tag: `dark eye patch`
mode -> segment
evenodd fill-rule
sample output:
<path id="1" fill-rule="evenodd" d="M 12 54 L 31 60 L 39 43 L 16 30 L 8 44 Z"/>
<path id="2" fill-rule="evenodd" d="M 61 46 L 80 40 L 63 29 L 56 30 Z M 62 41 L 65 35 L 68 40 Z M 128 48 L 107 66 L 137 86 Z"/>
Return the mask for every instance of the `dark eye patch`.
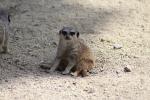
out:
<path id="1" fill-rule="evenodd" d="M 64 35 L 67 35 L 67 32 L 66 31 L 62 31 L 63 36 Z"/>
<path id="2" fill-rule="evenodd" d="M 75 35 L 75 32 L 70 32 L 71 37 L 72 36 Z"/>

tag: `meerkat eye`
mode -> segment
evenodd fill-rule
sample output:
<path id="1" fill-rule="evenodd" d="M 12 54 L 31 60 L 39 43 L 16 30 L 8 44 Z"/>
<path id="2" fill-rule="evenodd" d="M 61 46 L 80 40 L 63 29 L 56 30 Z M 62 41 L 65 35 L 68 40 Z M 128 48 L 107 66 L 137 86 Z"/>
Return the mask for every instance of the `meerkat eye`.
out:
<path id="1" fill-rule="evenodd" d="M 64 35 L 67 35 L 67 32 L 66 31 L 62 31 L 63 36 Z"/>
<path id="2" fill-rule="evenodd" d="M 8 15 L 8 19 L 9 23 L 11 22 L 10 17 L 10 15 Z"/>
<path id="3" fill-rule="evenodd" d="M 70 32 L 71 37 L 72 36 L 75 35 L 75 32 Z"/>

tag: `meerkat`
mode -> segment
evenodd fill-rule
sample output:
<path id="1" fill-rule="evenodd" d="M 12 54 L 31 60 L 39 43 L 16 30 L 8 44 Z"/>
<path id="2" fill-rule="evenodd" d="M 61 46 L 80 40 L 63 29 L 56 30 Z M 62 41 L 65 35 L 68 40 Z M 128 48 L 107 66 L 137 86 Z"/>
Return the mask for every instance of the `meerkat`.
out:
<path id="1" fill-rule="evenodd" d="M 59 35 L 59 44 L 57 49 L 57 53 L 55 58 L 52 64 L 52 66 L 49 71 L 52 72 L 56 70 L 57 69 L 63 69 L 65 70 L 61 73 L 64 74 L 70 74 L 74 76 L 78 76 L 80 75 L 84 77 L 85 76 L 87 76 L 87 72 L 95 66 L 95 58 L 90 48 L 84 43 L 83 39 L 80 39 L 79 36 L 79 32 L 73 28 L 71 27 L 64 27 L 60 30 Z M 71 70 L 74 70 L 72 73 Z M 66 67 L 65 69 L 63 68 Z"/>
<path id="2" fill-rule="evenodd" d="M 9 30 L 10 16 L 6 10 L 2 9 L 0 9 L 0 53 L 7 53 L 8 51 L 8 46 L 7 48 L 8 44 L 8 38 Z"/>

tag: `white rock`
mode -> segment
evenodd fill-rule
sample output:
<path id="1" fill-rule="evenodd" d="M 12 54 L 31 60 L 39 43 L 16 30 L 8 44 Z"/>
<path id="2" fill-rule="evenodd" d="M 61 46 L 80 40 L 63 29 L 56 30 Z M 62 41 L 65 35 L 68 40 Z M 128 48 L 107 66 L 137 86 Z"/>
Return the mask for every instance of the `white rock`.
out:
<path id="1" fill-rule="evenodd" d="M 121 49 L 123 46 L 120 44 L 114 44 L 113 47 L 113 49 Z"/>

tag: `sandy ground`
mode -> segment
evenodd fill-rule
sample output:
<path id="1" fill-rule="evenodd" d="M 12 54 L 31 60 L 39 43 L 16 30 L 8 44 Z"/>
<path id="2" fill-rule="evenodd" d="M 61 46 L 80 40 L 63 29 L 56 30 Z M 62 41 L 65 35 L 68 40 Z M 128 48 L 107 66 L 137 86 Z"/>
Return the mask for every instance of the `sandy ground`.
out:
<path id="1" fill-rule="evenodd" d="M 9 41 L 9 48 L 10 54 L 0 55 L 0 100 L 149 100 L 150 96 L 150 9 L 150 0 L 0 0 L 0 6 L 8 8 L 12 15 L 11 19 L 12 21 L 11 26 L 12 30 Z M 58 31 L 64 26 L 72 26 L 77 28 L 80 32 L 82 37 L 92 49 L 97 58 L 96 62 L 97 64 L 96 68 L 92 70 L 90 76 L 83 78 L 81 77 L 75 78 L 68 75 L 62 75 L 58 73 L 49 74 L 39 68 L 39 64 L 42 62 L 50 62 L 54 59 L 58 42 Z M 112 46 L 116 44 L 122 46 L 122 48 L 114 50 Z M 130 68 L 132 72 L 124 72 L 124 67 Z"/>

